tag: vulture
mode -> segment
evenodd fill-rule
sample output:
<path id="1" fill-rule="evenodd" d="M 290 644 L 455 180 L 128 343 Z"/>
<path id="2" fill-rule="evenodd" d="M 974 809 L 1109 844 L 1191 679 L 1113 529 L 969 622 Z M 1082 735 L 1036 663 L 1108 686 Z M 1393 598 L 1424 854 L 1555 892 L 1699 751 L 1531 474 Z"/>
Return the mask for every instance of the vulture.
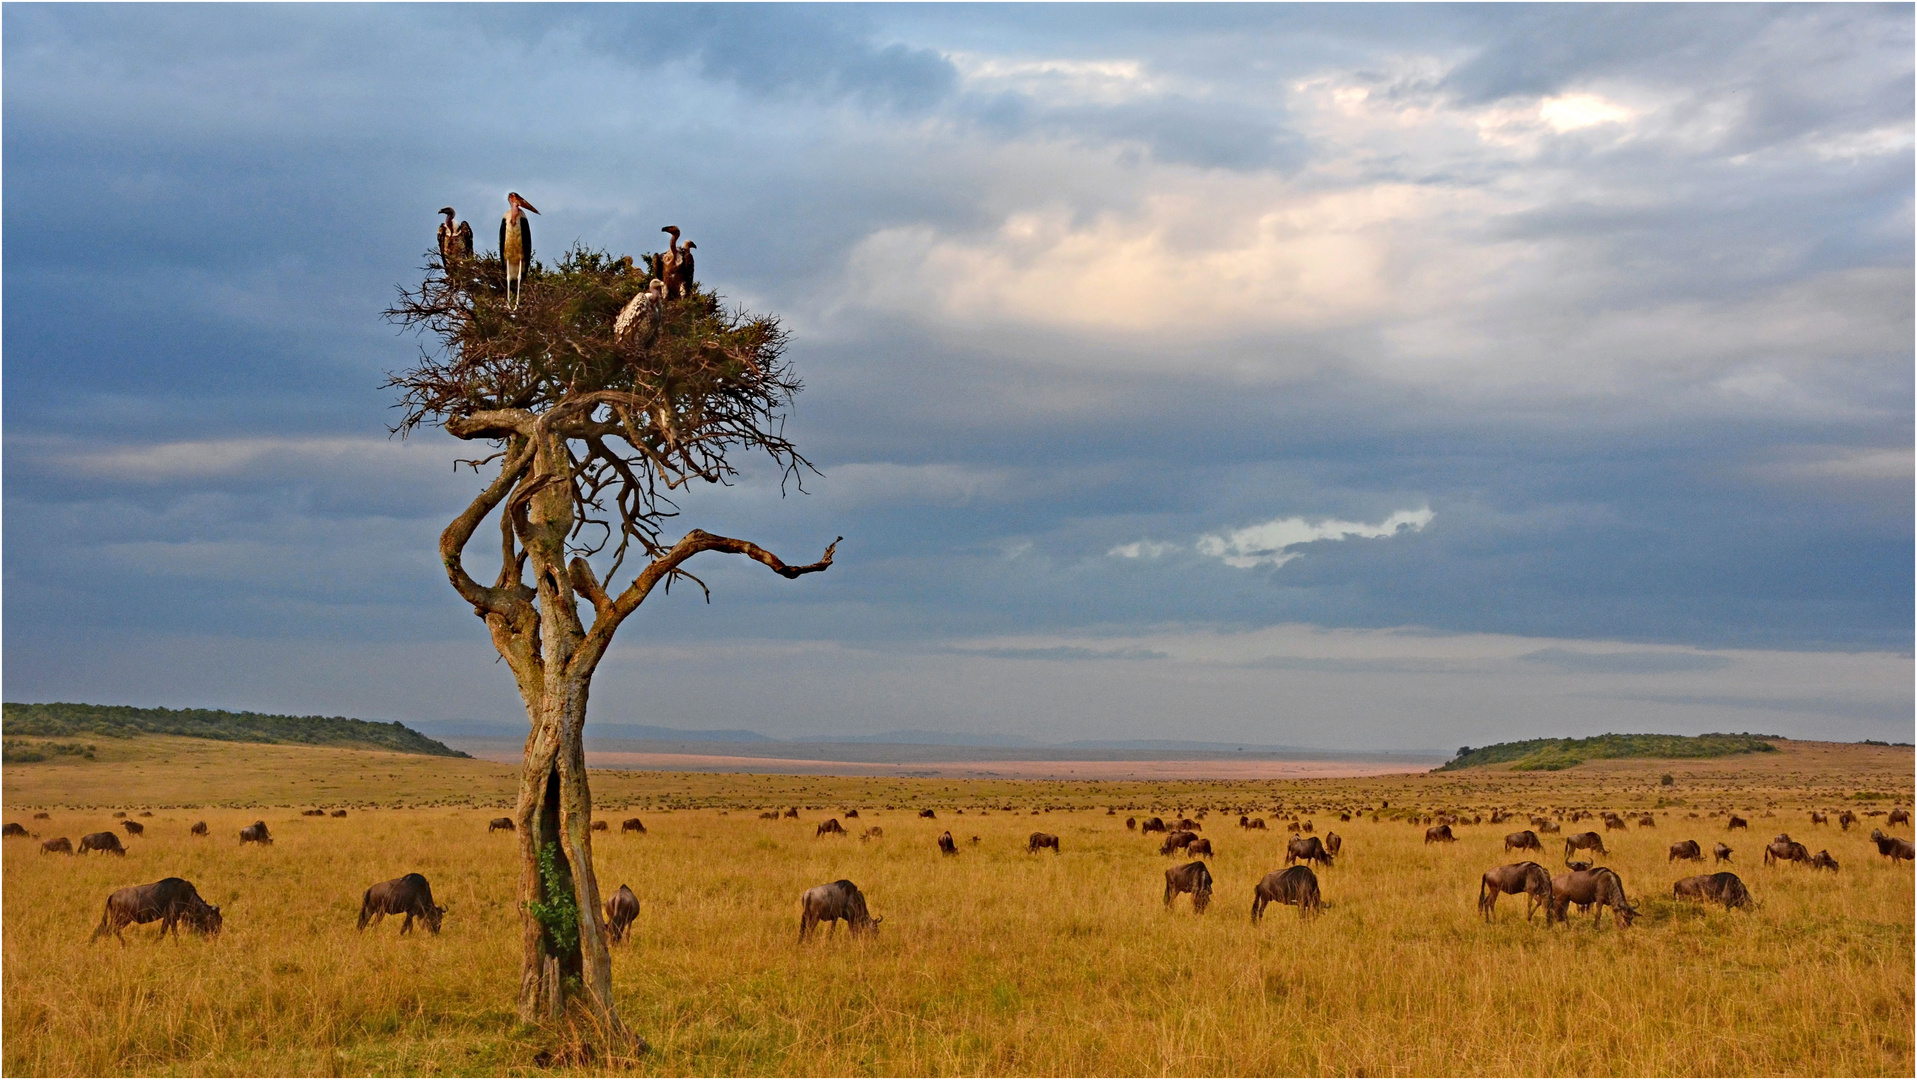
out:
<path id="1" fill-rule="evenodd" d="M 668 299 L 681 299 L 690 292 L 694 281 L 694 261 L 691 252 L 696 245 L 689 242 L 682 245 L 679 240 L 681 232 L 677 226 L 670 225 L 662 228 L 662 232 L 670 233 L 669 250 L 657 256 L 658 276 L 664 280 Z"/>
<path id="2" fill-rule="evenodd" d="M 657 316 L 665 303 L 665 284 L 657 278 L 650 280 L 647 291 L 640 293 L 627 303 L 616 318 L 614 326 L 615 337 L 623 342 L 641 324 Z"/>
<path id="3" fill-rule="evenodd" d="M 466 222 L 457 222 L 455 209 L 449 206 L 438 211 L 447 219 L 437 227 L 438 249 L 444 264 L 449 264 L 457 258 L 471 258 L 474 248 L 472 227 Z"/>
<path id="4" fill-rule="evenodd" d="M 516 310 L 526 271 L 532 259 L 532 245 L 529 222 L 522 211 L 538 215 L 539 211 L 515 192 L 509 192 L 507 198 L 509 209 L 502 219 L 500 230 L 500 250 L 504 268 L 508 307 Z"/>

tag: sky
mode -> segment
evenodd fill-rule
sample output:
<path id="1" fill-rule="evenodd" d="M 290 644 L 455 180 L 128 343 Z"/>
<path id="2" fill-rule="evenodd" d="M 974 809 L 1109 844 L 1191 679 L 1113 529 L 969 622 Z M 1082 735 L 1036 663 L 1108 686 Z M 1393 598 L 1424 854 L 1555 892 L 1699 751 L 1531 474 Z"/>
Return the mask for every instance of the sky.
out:
<path id="1" fill-rule="evenodd" d="M 3 43 L 3 664 L 5 698 L 340 714 L 432 724 L 523 725 L 510 677 L 436 563 L 436 535 L 478 489 L 443 433 L 391 438 L 394 396 L 380 384 L 425 345 L 379 315 L 423 266 L 441 205 L 453 204 L 487 245 L 511 189 L 535 204 L 534 249 L 658 250 L 666 223 L 698 242 L 700 280 L 735 305 L 782 318 L 804 384 L 785 429 L 820 472 L 785 492 L 766 469 L 684 500 L 679 526 L 751 538 L 800 563 L 843 534 L 832 570 L 790 582 L 717 554 L 697 568 L 714 590 L 657 596 L 626 624 L 593 687 L 592 720 L 785 735 L 935 730 L 1058 740 L 1176 738 L 1387 751 L 1623 730 L 1909 740 L 1913 729 L 1913 23 L 1909 5 L 1740 6 L 89 6 L 6 4 Z"/>

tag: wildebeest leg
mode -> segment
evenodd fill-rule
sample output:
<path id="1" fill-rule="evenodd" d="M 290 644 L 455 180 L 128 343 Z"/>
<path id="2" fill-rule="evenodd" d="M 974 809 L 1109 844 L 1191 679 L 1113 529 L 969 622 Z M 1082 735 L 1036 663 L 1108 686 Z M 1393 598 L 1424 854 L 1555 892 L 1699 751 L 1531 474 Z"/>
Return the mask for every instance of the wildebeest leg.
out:
<path id="1" fill-rule="evenodd" d="M 1251 912 L 1251 922 L 1255 925 L 1260 921 L 1265 903 L 1263 895 L 1255 892 Z"/>
<path id="2" fill-rule="evenodd" d="M 400 931 L 401 935 L 403 936 L 409 933 L 412 927 L 413 921 L 413 915 L 410 911 L 405 914 L 405 918 Z"/>
<path id="3" fill-rule="evenodd" d="M 799 934 L 799 943 L 804 943 L 815 921 L 810 912 L 802 912 Z"/>

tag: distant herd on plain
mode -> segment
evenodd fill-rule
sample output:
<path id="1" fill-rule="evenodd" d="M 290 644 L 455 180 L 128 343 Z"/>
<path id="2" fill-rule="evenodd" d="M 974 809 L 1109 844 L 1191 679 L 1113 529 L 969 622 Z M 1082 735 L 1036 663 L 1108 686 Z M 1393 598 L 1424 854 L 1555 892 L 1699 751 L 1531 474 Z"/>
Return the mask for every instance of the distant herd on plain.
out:
<path id="1" fill-rule="evenodd" d="M 1542 908 L 1548 924 L 1567 921 L 1570 906 L 1592 913 L 1595 926 L 1609 907 L 1619 929 L 1629 926 L 1638 913 L 1615 870 L 1572 858 L 1577 854 L 1608 855 L 1601 833 L 1588 831 L 1563 836 L 1566 872 L 1555 875 L 1534 861 L 1493 867 L 1481 876 L 1477 910 L 1490 921 L 1500 895 L 1525 895 L 1527 922 Z M 201 934 L 218 935 L 224 923 L 219 907 L 205 901 L 190 882 L 172 876 L 157 882 L 117 889 L 108 898 L 93 940 L 111 934 L 124 943 L 125 926 L 159 922 L 161 937 L 183 925 Z M 1325 905 L 1312 864 L 1329 869 L 1343 849 L 1343 837 L 1329 829 L 1319 838 L 1313 821 L 1291 818 L 1284 869 L 1268 873 L 1254 886 L 1250 918 L 1256 924 L 1269 904 L 1296 906 L 1301 917 L 1316 915 Z M 437 935 L 447 908 L 435 904 L 427 878 L 415 872 L 367 888 L 357 923 L 361 931 L 391 915 L 405 917 L 399 933 L 409 933 L 416 919 Z M 824 922 L 832 933 L 843 920 L 854 934 L 874 932 L 883 918 L 870 915 L 864 896 L 853 882 L 842 880 L 809 888 L 801 895 L 800 942 Z M 1163 834 L 1160 855 L 1216 855 L 1210 840 L 1200 836 L 1209 808 L 1190 817 L 1125 819 L 1125 828 L 1144 834 Z M 1752 905 L 1752 894 L 1734 872 L 1722 871 L 1683 878 L 1672 885 L 1674 899 L 1723 904 L 1727 910 Z M 1200 859 L 1165 869 L 1163 901 L 1168 910 L 1180 895 L 1190 895 L 1194 912 L 1205 913 L 1215 886 L 1209 867 Z M 1826 849 L 1811 854 L 1806 846 L 1782 832 L 1762 848 L 1763 865 L 1792 863 L 1836 873 L 1841 867 Z M 42 854 L 127 854 L 118 833 L 102 831 L 82 835 L 77 847 L 65 836 L 40 841 Z M 619 944 L 640 912 L 639 897 L 623 883 L 604 903 L 609 940 Z M 1528 828 L 1505 835 L 1504 851 L 1544 851 L 1541 834 L 1561 834 L 1559 822 L 1531 815 Z M 1456 842 L 1452 827 L 1484 820 L 1439 813 L 1410 819 L 1424 828 L 1425 844 Z M 1879 855 L 1892 862 L 1913 861 L 1913 841 L 1873 829 L 1868 837 Z M 1669 845 L 1667 861 L 1704 861 L 1699 842 L 1686 839 Z M 1060 837 L 1036 831 L 1026 840 L 1026 853 L 1062 852 Z M 239 829 L 240 844 L 272 845 L 273 839 L 264 820 Z M 816 838 L 850 835 L 836 816 L 816 825 Z M 949 829 L 935 840 L 942 856 L 957 856 L 961 850 Z M 1240 812 L 1238 825 L 1248 831 L 1269 829 L 1266 820 Z M 5 838 L 38 838 L 16 821 L 0 827 Z M 128 837 L 143 837 L 147 827 L 116 812 Z M 1910 811 L 1899 807 L 1885 814 L 1888 826 L 1911 823 Z M 1619 814 L 1600 813 L 1607 832 L 1630 827 Z M 1714 863 L 1732 862 L 1733 848 L 1720 841 L 1713 846 Z M 487 832 L 517 831 L 512 817 L 492 818 Z M 646 834 L 644 823 L 637 816 L 621 822 L 620 832 Z M 1836 819 L 1844 833 L 1862 822 L 1846 809 Z M 344 818 L 348 811 L 311 809 L 304 816 Z M 798 818 L 799 810 L 760 812 L 763 819 Z M 1747 820 L 1731 813 L 1725 831 L 1750 828 Z M 860 832 L 859 840 L 882 838 L 884 829 L 875 825 Z M 1488 820 L 1495 826 L 1517 817 L 1495 809 Z M 188 830 L 192 836 L 209 836 L 208 824 L 202 820 Z M 1656 827 L 1655 816 L 1646 812 L 1636 819 L 1640 828 Z M 1829 825 L 1830 816 L 1812 810 L 1812 825 Z M 592 831 L 610 831 L 609 823 L 595 820 Z M 1577 822 L 1593 815 L 1574 811 L 1567 820 Z M 936 818 L 935 810 L 920 809 L 919 818 Z M 843 811 L 847 820 L 859 818 L 857 809 Z M 1339 811 L 1340 821 L 1351 821 L 1351 811 Z"/>

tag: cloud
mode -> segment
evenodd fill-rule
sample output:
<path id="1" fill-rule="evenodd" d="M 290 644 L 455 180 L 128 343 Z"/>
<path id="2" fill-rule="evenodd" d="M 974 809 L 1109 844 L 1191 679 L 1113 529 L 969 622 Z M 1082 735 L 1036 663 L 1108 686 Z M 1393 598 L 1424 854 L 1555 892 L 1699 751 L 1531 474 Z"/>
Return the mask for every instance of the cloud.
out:
<path id="1" fill-rule="evenodd" d="M 1675 672 L 1714 671 L 1729 667 L 1733 661 L 1721 655 L 1682 651 L 1637 651 L 1597 652 L 1554 647 L 1523 654 L 1519 660 L 1549 665 L 1566 671 L 1611 674 L 1666 674 Z"/>
<path id="2" fill-rule="evenodd" d="M 1107 552 L 1107 556 L 1134 559 L 1142 558 L 1155 559 L 1179 550 L 1180 545 L 1147 541 L 1139 541 L 1111 547 Z"/>
<path id="3" fill-rule="evenodd" d="M 1262 565 L 1281 566 L 1303 554 L 1292 549 L 1312 542 L 1391 537 L 1405 531 L 1420 532 L 1436 516 L 1429 507 L 1395 512 L 1377 525 L 1329 519 L 1312 521 L 1299 517 L 1282 518 L 1225 533 L 1202 536 L 1195 544 L 1196 550 L 1238 568 L 1252 568 Z"/>

